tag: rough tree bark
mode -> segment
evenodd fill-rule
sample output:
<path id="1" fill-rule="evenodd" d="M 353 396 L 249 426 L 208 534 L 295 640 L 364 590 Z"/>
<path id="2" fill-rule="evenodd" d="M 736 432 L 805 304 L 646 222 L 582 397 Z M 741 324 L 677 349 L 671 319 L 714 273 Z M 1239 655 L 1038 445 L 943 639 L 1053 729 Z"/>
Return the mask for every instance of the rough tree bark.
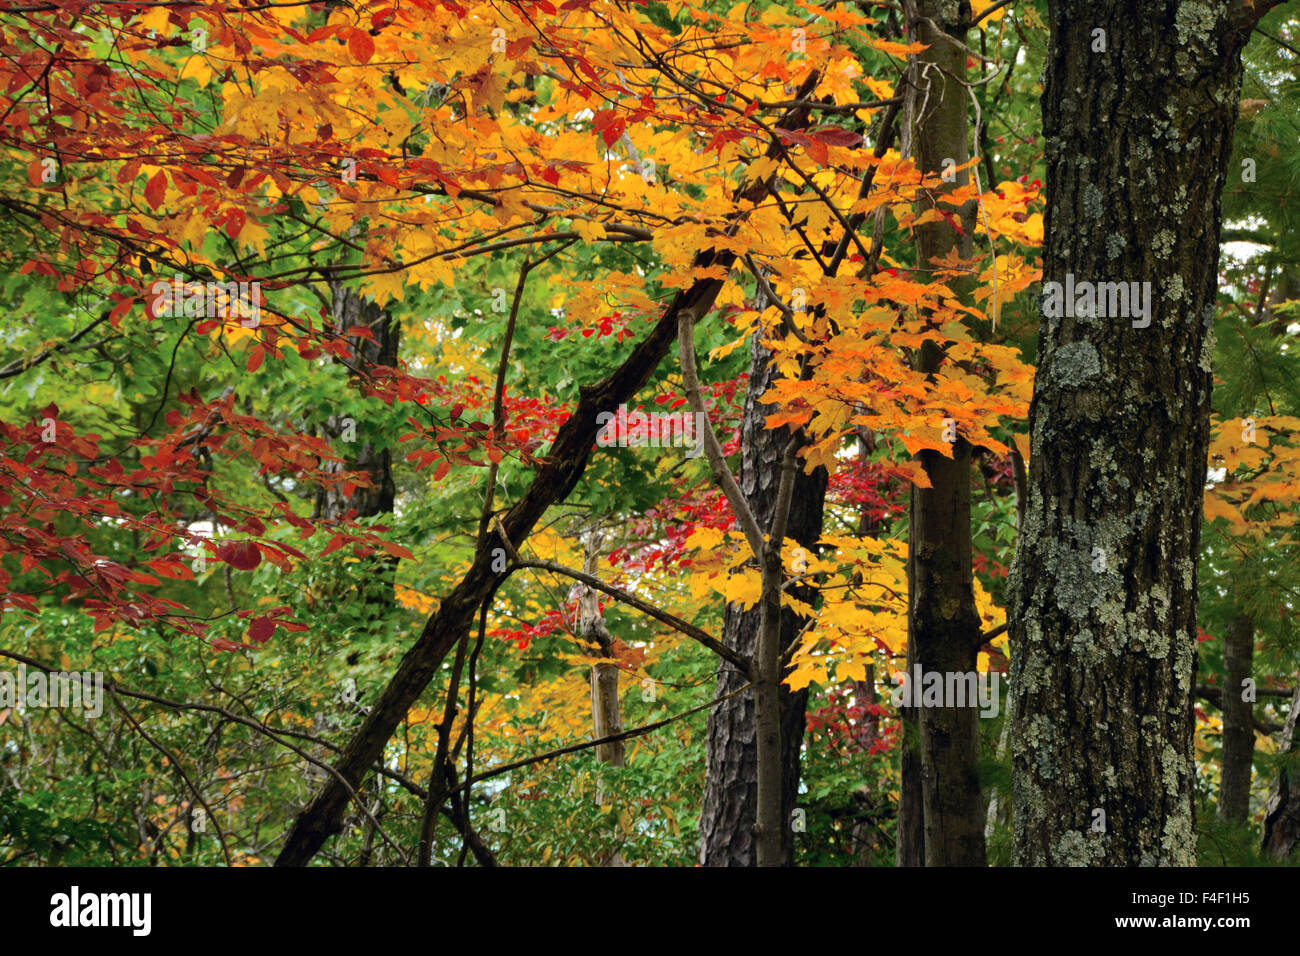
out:
<path id="1" fill-rule="evenodd" d="M 1296 846 L 1300 844 L 1300 800 L 1292 787 L 1295 777 L 1293 768 L 1282 767 L 1277 787 L 1267 803 L 1263 831 L 1262 850 L 1278 860 L 1285 860 L 1294 853 Z M 1290 709 L 1279 740 L 1279 752 L 1290 757 L 1294 761 L 1296 749 L 1296 734 L 1297 718 L 1300 714 L 1300 674 L 1296 674 L 1296 688 L 1291 701 Z"/>
<path id="2" fill-rule="evenodd" d="M 869 751 L 879 736 L 879 717 L 868 710 L 879 703 L 874 663 L 867 663 L 863 680 L 854 682 L 853 698 L 856 705 L 865 708 L 857 742 L 863 751 Z M 850 840 L 852 867 L 872 867 L 878 827 L 873 816 L 866 815 L 855 820 L 852 825 Z M 857 454 L 860 462 L 867 462 L 875 447 L 875 434 L 861 425 L 857 433 Z M 860 507 L 856 534 L 860 537 L 875 537 L 877 520 L 872 516 L 869 506 L 865 503 Z M 868 787 L 859 792 L 861 814 L 871 814 L 874 794 Z M 860 576 L 855 574 L 855 584 L 860 583 Z"/>
<path id="3" fill-rule="evenodd" d="M 702 837 L 700 859 L 705 866 L 754 866 L 756 861 L 753 826 L 757 807 L 757 755 L 753 692 L 730 696 L 750 678 L 725 660 L 719 664 L 715 698 L 720 701 L 710 712 L 706 749 L 706 784 L 700 826 Z M 741 428 L 742 459 L 738 483 L 760 528 L 770 528 L 776 500 L 783 451 L 791 438 L 787 429 L 766 430 L 764 417 L 774 410 L 757 402 L 777 374 L 771 355 L 755 335 L 752 341 L 750 375 Z M 782 810 L 782 855 L 787 865 L 793 862 L 794 842 L 790 821 L 796 802 L 808 691 L 791 692 L 782 684 L 780 691 Z M 800 470 L 796 477 L 787 533 L 794 542 L 812 552 L 821 533 L 827 474 L 821 467 L 808 476 Z M 723 643 L 749 658 L 757 652 L 761 606 L 742 611 L 729 604 L 724 613 Z M 781 611 L 781 647 L 790 646 L 804 621 L 787 608 Z M 794 587 L 791 594 L 810 604 L 815 596 L 808 587 Z"/>
<path id="4" fill-rule="evenodd" d="M 924 673 L 975 672 L 981 625 L 974 598 L 970 507 L 971 445 L 960 438 L 953 445 L 951 458 L 929 449 L 919 455 L 932 487 L 911 489 L 909 528 L 908 676 L 918 664 Z M 904 714 L 904 745 L 901 752 L 901 786 L 896 861 L 899 866 L 985 865 L 984 806 L 976 769 L 978 754 L 977 709 L 969 707 L 911 707 Z M 909 58 L 903 146 L 924 173 L 942 173 L 946 166 L 960 167 L 969 160 L 968 90 L 964 83 L 968 53 L 962 44 L 970 26 L 970 3 L 939 0 L 904 0 L 909 40 L 928 44 L 928 49 Z M 962 209 L 963 233 L 944 220 L 915 227 L 919 280 L 934 261 L 955 250 L 963 257 L 971 256 L 972 208 Z M 917 355 L 916 368 L 927 375 L 937 371 L 944 358 L 939 345 L 927 341 Z M 960 171 L 945 188 L 949 190 L 967 185 L 968 172 Z M 921 194 L 918 212 L 935 207 L 937 195 Z"/>
<path id="5" fill-rule="evenodd" d="M 1224 662 L 1226 677 L 1221 699 L 1223 728 L 1221 779 L 1218 810 L 1219 819 L 1234 825 L 1245 825 L 1248 816 L 1255 738 L 1252 701 L 1243 699 L 1243 681 L 1253 677 L 1254 624 L 1249 616 L 1241 615 L 1230 624 L 1224 643 Z"/>
<path id="6" fill-rule="evenodd" d="M 1047 167 L 1044 282 L 1151 282 L 1150 316 L 1101 318 L 1086 308 L 1043 318 L 1030 423 L 1029 502 L 1010 582 L 1014 862 L 1018 865 L 1192 865 L 1195 861 L 1192 785 L 1192 692 L 1196 668 L 1197 565 L 1210 410 L 1212 330 L 1221 220 L 1220 198 L 1230 154 L 1241 79 L 1241 50 L 1258 16 L 1273 4 L 1194 0 L 1052 0 L 1043 107 Z"/>

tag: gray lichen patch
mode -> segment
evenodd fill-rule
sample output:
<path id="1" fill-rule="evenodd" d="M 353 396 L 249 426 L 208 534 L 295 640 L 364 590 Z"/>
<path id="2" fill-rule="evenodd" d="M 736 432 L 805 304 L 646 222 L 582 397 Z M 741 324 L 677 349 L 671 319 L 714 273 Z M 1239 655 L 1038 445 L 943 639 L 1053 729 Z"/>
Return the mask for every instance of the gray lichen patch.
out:
<path id="1" fill-rule="evenodd" d="M 1102 370 L 1099 356 L 1095 347 L 1090 342 L 1074 342 L 1061 347 L 1053 357 L 1051 372 L 1053 379 L 1062 386 L 1068 388 L 1077 388 L 1092 378 L 1099 376 Z"/>
<path id="2" fill-rule="evenodd" d="M 1053 864 L 1059 866 L 1085 867 L 1104 859 L 1105 853 L 1102 840 L 1094 834 L 1090 840 L 1089 835 L 1075 830 L 1069 830 L 1062 834 L 1053 848 Z"/>
<path id="3" fill-rule="evenodd" d="M 1135 642 L 1151 659 L 1162 660 L 1168 657 L 1171 643 L 1169 635 L 1165 631 L 1157 629 L 1144 629 L 1136 632 Z"/>
<path id="4" fill-rule="evenodd" d="M 1104 198 L 1100 189 L 1094 183 L 1090 182 L 1085 187 L 1082 198 L 1082 203 L 1084 214 L 1090 218 L 1096 219 L 1101 217 L 1104 209 Z"/>
<path id="5" fill-rule="evenodd" d="M 1198 368 L 1205 372 L 1209 373 L 1213 373 L 1213 363 L 1212 359 L 1216 340 L 1216 334 L 1212 325 L 1207 331 L 1203 340 L 1201 350 L 1198 359 Z"/>
<path id="6" fill-rule="evenodd" d="M 1174 274 L 1164 281 L 1164 298 L 1177 302 L 1183 299 L 1186 293 L 1182 276 L 1178 274 Z"/>
<path id="7" fill-rule="evenodd" d="M 1174 670 L 1175 678 L 1181 691 L 1190 692 L 1192 686 L 1197 658 L 1196 642 L 1193 636 L 1190 635 L 1177 641 L 1175 647 Z"/>
<path id="8" fill-rule="evenodd" d="M 1186 0 L 1179 4 L 1175 19 L 1175 28 L 1178 48 L 1175 53 L 1176 66 L 1181 77 L 1190 80 L 1196 76 L 1195 62 L 1201 58 L 1201 51 L 1212 49 L 1214 36 L 1218 28 L 1220 9 L 1226 9 L 1226 5 L 1216 5 L 1196 0 Z"/>
<path id="9" fill-rule="evenodd" d="M 1181 184 L 1176 188 L 1174 199 L 1168 208 L 1175 218 L 1180 220 L 1185 217 L 1189 207 L 1189 201 L 1187 197 L 1187 188 L 1186 184 Z"/>
<path id="10" fill-rule="evenodd" d="M 1104 664 L 1108 648 L 1108 642 L 1099 638 L 1093 631 L 1086 627 L 1076 633 L 1070 644 L 1070 651 L 1078 666 L 1089 669 L 1098 667 Z"/>
<path id="11" fill-rule="evenodd" d="M 1173 251 L 1176 237 L 1172 231 L 1168 229 L 1162 229 L 1152 238 L 1152 250 L 1158 258 L 1168 258 Z"/>
<path id="12" fill-rule="evenodd" d="M 1195 836 L 1193 830 L 1190 808 L 1179 811 L 1166 817 L 1162 841 L 1162 848 L 1165 854 L 1164 864 L 1175 866 L 1192 866 L 1196 864 L 1195 851 Z"/>
<path id="13" fill-rule="evenodd" d="M 1219 12 L 1215 5 L 1197 0 L 1185 0 L 1179 5 L 1175 18 L 1175 29 L 1179 45 L 1184 46 L 1200 45 L 1204 47 L 1209 45 L 1218 26 Z"/>

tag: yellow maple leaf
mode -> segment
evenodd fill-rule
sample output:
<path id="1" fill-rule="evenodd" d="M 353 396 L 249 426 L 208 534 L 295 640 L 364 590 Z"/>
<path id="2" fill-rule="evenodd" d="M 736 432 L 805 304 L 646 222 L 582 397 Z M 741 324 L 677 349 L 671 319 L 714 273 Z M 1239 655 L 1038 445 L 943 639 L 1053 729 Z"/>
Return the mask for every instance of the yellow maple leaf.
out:
<path id="1" fill-rule="evenodd" d="M 760 598 L 762 592 L 761 575 L 757 569 L 747 569 L 729 575 L 724 582 L 722 591 L 728 603 L 737 603 L 746 608 L 754 606 Z"/>

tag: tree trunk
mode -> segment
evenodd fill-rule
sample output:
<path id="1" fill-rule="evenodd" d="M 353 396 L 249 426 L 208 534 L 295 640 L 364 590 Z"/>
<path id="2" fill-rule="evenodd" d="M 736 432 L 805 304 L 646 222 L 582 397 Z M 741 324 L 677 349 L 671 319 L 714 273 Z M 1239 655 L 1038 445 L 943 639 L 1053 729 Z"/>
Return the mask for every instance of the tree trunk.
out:
<path id="1" fill-rule="evenodd" d="M 619 667 L 614 659 L 613 640 L 600 611 L 598 591 L 581 583 L 576 589 L 578 596 L 578 628 L 581 639 L 590 646 L 593 652 L 611 660 L 594 664 L 590 675 L 593 738 L 598 739 L 623 732 L 619 692 Z M 615 767 L 626 766 L 625 742 L 620 740 L 595 746 L 595 755 L 598 762 Z M 585 538 L 584 573 L 594 576 L 598 573 L 598 560 L 602 537 L 598 531 L 592 531 Z M 626 866 L 620 851 L 616 850 L 601 861 L 604 866 Z M 599 806 L 606 802 L 603 787 L 598 781 L 596 801 Z"/>
<path id="2" fill-rule="evenodd" d="M 932 488 L 913 487 L 910 500 L 909 555 L 908 677 L 918 665 L 923 673 L 966 673 L 976 671 L 981 624 L 974 599 L 970 511 L 971 445 L 960 439 L 954 443 L 951 459 L 929 449 L 919 454 Z M 897 865 L 985 865 L 984 808 L 976 767 L 978 754 L 977 709 L 970 706 L 907 707 L 905 714 Z M 910 58 L 903 144 L 923 173 L 939 173 L 968 161 L 968 92 L 964 84 L 967 54 L 961 45 L 969 28 L 970 4 L 927 0 L 907 0 L 904 5 L 909 39 L 928 44 L 928 49 Z M 954 251 L 963 257 L 971 256 L 972 209 L 963 209 L 964 234 L 945 221 L 922 224 L 914 229 L 920 280 L 934 261 Z M 932 375 L 944 360 L 938 345 L 927 341 L 917 355 L 917 370 Z M 922 193 L 917 212 L 934 208 L 936 196 Z M 948 191 L 968 184 L 967 172 L 954 173 Z"/>
<path id="3" fill-rule="evenodd" d="M 1126 0 L 1052 0 L 1043 105 L 1047 171 L 1043 317 L 1030 422 L 1029 503 L 1009 586 L 1015 823 L 1014 862 L 1018 865 L 1194 865 L 1192 693 L 1196 669 L 1197 565 L 1208 440 L 1213 322 L 1221 220 L 1220 198 L 1230 154 L 1241 79 L 1240 52 L 1256 16 L 1240 3 L 1165 0 L 1134 5 Z M 1058 292 L 1081 282 L 1150 282 L 1149 308 L 1127 308 L 1116 295 L 1100 317 L 1081 294 L 1070 304 Z"/>
<path id="4" fill-rule="evenodd" d="M 341 439 L 347 454 L 346 461 L 322 461 L 322 471 L 330 474 L 357 473 L 369 480 L 369 486 L 357 485 L 347 494 L 342 487 L 322 486 L 316 490 L 313 518 L 336 522 L 347 518 L 366 518 L 392 513 L 395 497 L 390 449 L 374 444 L 372 424 L 332 414 L 321 425 L 325 434 L 337 444 Z M 337 333 L 358 326 L 370 329 L 375 339 L 357 336 L 348 339 L 355 355 L 349 362 L 361 375 L 369 375 L 377 368 L 397 366 L 400 343 L 400 325 L 388 312 L 339 281 L 330 283 L 333 298 L 332 325 Z M 397 558 L 380 553 L 368 560 L 368 571 L 358 576 L 357 589 L 363 603 L 378 608 L 380 613 L 394 605 Z"/>
<path id="5" fill-rule="evenodd" d="M 700 860 L 706 866 L 754 866 L 757 860 L 752 827 L 757 817 L 757 743 L 753 691 L 726 698 L 750 679 L 725 661 L 719 665 L 716 696 L 719 701 L 710 714 L 706 747 L 706 784 L 700 826 L 702 838 Z M 777 374 L 771 355 L 755 335 L 752 343 L 750 377 L 742 426 L 742 462 L 738 481 L 758 524 L 765 529 L 770 527 L 779 483 L 782 455 L 790 437 L 787 429 L 766 430 L 764 417 L 773 410 L 756 402 Z M 776 694 L 781 738 L 781 806 L 782 858 L 787 865 L 793 862 L 794 841 L 791 820 L 797 798 L 800 752 L 805 726 L 806 690 L 791 692 L 782 684 Z M 813 552 L 821 531 L 827 472 L 819 467 L 812 475 L 797 472 L 787 534 L 795 543 Z M 745 656 L 758 654 L 761 606 L 742 611 L 730 604 L 724 614 L 723 642 Z M 780 613 L 780 647 L 790 646 L 804 621 L 787 608 Z M 812 602 L 811 588 L 795 587 L 791 592 L 802 601 Z"/>
<path id="6" fill-rule="evenodd" d="M 875 843 L 877 827 L 874 816 L 875 795 L 869 786 L 859 791 L 857 804 L 863 815 L 853 821 L 849 841 L 851 860 L 850 867 L 869 867 L 873 865 Z M 878 703 L 874 664 L 868 663 L 863 680 L 854 682 L 853 696 L 855 705 L 863 707 L 865 711 Z M 872 713 L 864 712 L 857 737 L 858 746 L 867 753 L 879 737 L 879 718 Z M 861 512 L 858 533 L 862 536 L 871 525 L 865 508 Z"/>
<path id="7" fill-rule="evenodd" d="M 1262 847 L 1263 851 L 1280 860 L 1285 860 L 1292 855 L 1300 839 L 1300 799 L 1292 789 L 1295 774 L 1285 766 L 1280 770 L 1277 788 L 1268 801 L 1266 808 Z M 1300 713 L 1300 674 L 1296 674 L 1296 690 L 1291 702 L 1290 710 L 1279 741 L 1279 752 L 1289 757 L 1294 765 L 1297 717 Z"/>
<path id="8" fill-rule="evenodd" d="M 908 656 L 926 673 L 975 673 L 981 624 L 974 600 L 970 519 L 970 445 L 958 440 L 951 460 L 927 449 L 920 454 L 933 488 L 913 488 L 909 551 L 909 645 L 916 650 Z M 979 709 L 969 706 L 918 706 L 917 743 L 924 825 L 924 866 L 982 866 L 986 864 L 984 836 L 985 809 L 977 773 Z"/>
<path id="9" fill-rule="evenodd" d="M 1254 623 L 1248 616 L 1242 615 L 1231 622 L 1224 644 L 1224 661 L 1226 676 L 1221 698 L 1223 730 L 1221 782 L 1218 811 L 1219 817 L 1229 824 L 1244 825 L 1248 817 L 1255 738 L 1253 720 L 1253 694 L 1246 700 L 1242 683 L 1253 677 Z"/>
<path id="10" fill-rule="evenodd" d="M 623 731 L 619 703 L 619 677 L 617 663 L 610 662 L 593 665 L 591 676 L 593 735 L 595 739 L 619 734 Z M 595 749 L 597 758 L 600 762 L 617 767 L 625 766 L 625 749 L 623 740 L 598 745 Z"/>
<path id="11" fill-rule="evenodd" d="M 366 423 L 347 420 L 340 416 L 330 416 L 323 427 L 331 439 L 343 438 L 352 453 L 346 463 L 325 462 L 322 469 L 331 473 L 346 471 L 361 472 L 371 480 L 372 487 L 357 486 L 349 496 L 340 489 L 324 488 L 317 491 L 316 517 L 337 521 L 355 510 L 357 517 L 370 517 L 392 511 L 395 494 L 389 449 L 377 447 L 367 436 Z M 379 367 L 396 368 L 399 352 L 400 326 L 389 313 L 341 283 L 331 283 L 333 297 L 333 328 L 339 332 L 358 326 L 370 328 L 375 340 L 359 336 L 348 339 L 356 357 L 350 363 L 366 375 Z M 356 444 L 355 451 L 350 446 L 354 440 Z"/>

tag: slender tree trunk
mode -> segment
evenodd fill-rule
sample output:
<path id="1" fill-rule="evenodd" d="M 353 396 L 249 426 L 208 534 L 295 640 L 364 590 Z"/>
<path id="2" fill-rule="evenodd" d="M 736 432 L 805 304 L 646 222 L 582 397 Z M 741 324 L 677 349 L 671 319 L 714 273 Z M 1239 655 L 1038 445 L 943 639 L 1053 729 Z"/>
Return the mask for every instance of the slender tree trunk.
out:
<path id="1" fill-rule="evenodd" d="M 336 521 L 349 517 L 366 518 L 392 513 L 395 497 L 390 450 L 374 443 L 373 424 L 332 414 L 322 424 L 323 432 L 339 446 L 340 440 L 347 456 L 346 461 L 324 461 L 321 470 L 330 474 L 359 473 L 369 480 L 369 486 L 358 484 L 349 492 L 341 487 L 323 486 L 317 489 L 313 518 Z M 396 368 L 400 346 L 400 325 L 388 312 L 339 281 L 330 283 L 333 299 L 332 326 L 338 332 L 357 327 L 369 328 L 375 338 L 355 336 L 347 339 L 355 351 L 350 364 L 367 376 L 378 368 Z M 367 572 L 360 576 L 357 585 L 362 601 L 383 611 L 394 605 L 397 558 L 379 553 L 369 560 Z"/>
<path id="2" fill-rule="evenodd" d="M 1196 669 L 1197 565 L 1208 440 L 1213 322 L 1221 220 L 1220 197 L 1230 156 L 1241 78 L 1240 52 L 1257 15 L 1272 5 L 1174 0 L 1136 4 L 1123 0 L 1052 0 L 1043 105 L 1047 169 L 1044 313 L 1030 422 L 1029 503 L 1009 585 L 1016 865 L 1194 865 L 1192 694 Z M 1109 297 L 1104 318 L 1079 294 L 1073 303 L 1055 292 L 1082 282 L 1150 282 L 1149 312 Z"/>
<path id="3" fill-rule="evenodd" d="M 613 638 L 606 625 L 599 606 L 599 592 L 584 584 L 575 587 L 578 594 L 579 636 L 601 656 L 610 659 L 609 663 L 594 664 L 591 674 L 593 733 L 596 739 L 622 732 L 618 671 L 614 656 Z M 598 531 L 591 531 L 585 536 L 583 569 L 586 574 L 596 577 L 602 537 Z M 620 767 L 625 766 L 625 745 L 622 740 L 596 746 L 596 756 L 600 762 Z"/>
<path id="4" fill-rule="evenodd" d="M 925 865 L 925 827 L 920 749 L 918 708 L 903 705 L 900 709 L 901 732 L 900 739 L 900 783 L 895 852 L 895 864 L 901 867 L 917 867 Z M 905 661 L 907 675 L 911 675 L 916 661 L 913 641 L 909 640 Z"/>
<path id="5" fill-rule="evenodd" d="M 606 625 L 599 607 L 598 591 L 582 583 L 577 588 L 579 599 L 579 636 L 601 656 L 611 660 L 594 664 L 590 676 L 592 711 L 592 732 L 595 740 L 623 732 L 619 692 L 619 668 L 614 659 L 613 638 Z M 598 745 L 595 749 L 597 762 L 613 767 L 626 766 L 625 742 L 621 740 Z M 586 535 L 583 571 L 593 577 L 598 573 L 597 560 L 600 554 L 601 536 L 597 530 Z M 626 866 L 621 853 L 616 850 L 601 862 L 607 866 Z M 596 800 L 601 806 L 605 803 L 604 787 L 599 784 Z"/>
<path id="6" fill-rule="evenodd" d="M 591 676 L 593 723 L 593 735 L 596 739 L 621 733 L 623 729 L 619 704 L 619 677 L 617 664 L 613 662 L 593 664 Z M 623 740 L 596 746 L 596 756 L 600 762 L 617 767 L 625 766 L 625 750 Z"/>
<path id="7" fill-rule="evenodd" d="M 970 445 L 959 440 L 951 460 L 929 450 L 920 454 L 933 488 L 913 488 L 909 559 L 910 597 L 909 642 L 923 673 L 966 673 L 976 671 L 981 623 L 974 603 L 970 529 Z M 976 769 L 978 754 L 978 709 L 973 706 L 926 706 L 916 708 L 924 833 L 924 862 L 926 866 L 985 866 L 984 821 L 985 809 Z"/>
<path id="8" fill-rule="evenodd" d="M 366 422 L 349 421 L 342 416 L 329 416 L 324 426 L 326 433 L 335 440 L 342 439 L 350 452 L 347 462 L 325 462 L 321 468 L 328 473 L 347 471 L 361 472 L 370 479 L 372 487 L 357 486 L 349 495 L 336 488 L 322 488 L 317 492 L 316 516 L 337 521 L 355 510 L 355 517 L 370 517 L 392 511 L 395 494 L 389 450 L 374 444 Z M 341 283 L 335 281 L 331 286 L 333 297 L 333 327 L 340 332 L 358 326 L 370 329 L 375 339 L 355 336 L 348 340 L 353 347 L 355 357 L 352 364 L 367 375 L 377 368 L 397 366 L 400 342 L 400 325 L 388 312 Z"/>
<path id="9" fill-rule="evenodd" d="M 1271 333 L 1280 336 L 1286 334 L 1287 329 L 1293 320 L 1290 316 L 1276 311 L 1276 307 L 1282 303 L 1300 298 L 1300 275 L 1284 267 L 1277 277 L 1269 296 L 1265 317 L 1271 321 Z"/>
<path id="10" fill-rule="evenodd" d="M 908 676 L 917 664 L 923 673 L 975 672 L 981 624 L 974 599 L 970 512 L 971 446 L 959 438 L 950 458 L 928 449 L 919 455 L 932 487 L 912 489 L 910 503 Z M 897 863 L 902 866 L 985 865 L 984 808 L 976 767 L 978 754 L 977 709 L 971 706 L 908 707 L 905 713 Z M 904 146 L 924 173 L 939 173 L 967 162 L 969 94 L 965 84 L 967 52 L 961 45 L 969 29 L 970 4 L 929 0 L 905 0 L 908 37 L 929 47 L 909 60 Z M 970 256 L 971 209 L 965 209 L 963 233 L 944 220 L 916 227 L 918 267 L 923 277 L 934 261 L 954 251 L 964 257 Z M 927 341 L 916 356 L 919 372 L 935 373 L 944 359 L 940 347 Z M 967 185 L 967 172 L 952 174 L 948 190 Z M 919 212 L 935 207 L 935 195 L 922 195 Z"/>
<path id="11" fill-rule="evenodd" d="M 1253 715 L 1253 693 L 1248 698 L 1242 684 L 1253 676 L 1254 622 L 1243 614 L 1231 623 L 1224 642 L 1224 661 L 1226 678 L 1221 700 L 1223 727 L 1221 782 L 1218 811 L 1220 818 L 1229 824 L 1244 825 L 1248 817 L 1255 739 Z"/>
<path id="12" fill-rule="evenodd" d="M 761 867 L 779 866 L 790 861 L 786 851 L 792 855 L 792 827 L 788 814 L 783 814 L 784 783 L 783 764 L 788 752 L 783 753 L 781 698 L 786 689 L 781 685 L 782 670 L 780 666 L 782 628 L 781 591 L 783 572 L 779 548 L 761 555 L 762 597 L 757 651 L 754 658 L 755 685 L 753 689 L 757 776 L 755 799 L 755 863 Z M 798 779 L 798 754 L 795 750 L 794 779 Z"/>
<path id="13" fill-rule="evenodd" d="M 725 661 L 719 665 L 716 695 L 719 702 L 710 713 L 706 746 L 706 786 L 700 824 L 702 838 L 700 860 L 706 866 L 754 866 L 757 860 L 752 824 L 757 818 L 757 730 L 754 697 L 750 691 L 724 700 L 750 679 Z M 790 435 L 786 429 L 766 430 L 765 417 L 772 409 L 757 403 L 757 398 L 767 391 L 776 373 L 770 354 L 755 335 L 751 349 L 750 379 L 742 426 L 742 461 L 738 482 L 760 527 L 770 528 L 779 483 L 781 458 Z M 794 841 L 790 822 L 797 798 L 800 752 L 805 726 L 807 691 L 791 692 L 782 684 L 775 694 L 781 742 L 780 756 L 782 857 L 786 865 L 793 861 Z M 821 534 L 824 499 L 828 476 L 820 467 L 811 475 L 797 473 L 787 535 L 812 553 Z M 744 611 L 728 605 L 724 615 L 723 643 L 745 655 L 757 655 L 762 612 L 760 605 Z M 793 641 L 804 621 L 787 608 L 780 612 L 779 644 L 784 649 Z M 792 592 L 801 600 L 809 602 L 814 598 L 809 588 L 796 587 Z"/>
<path id="14" fill-rule="evenodd" d="M 873 817 L 858 818 L 853 822 L 849 842 L 851 849 L 851 867 L 869 867 L 873 865 L 877 826 Z M 865 709 L 875 706 L 878 702 L 874 664 L 867 663 L 864 680 L 855 682 L 853 695 L 855 704 Z M 868 751 L 879 737 L 879 718 L 873 714 L 864 712 L 857 737 L 859 746 Z M 874 811 L 875 795 L 869 787 L 865 787 L 860 791 L 858 805 L 870 813 Z M 864 508 L 860 517 L 859 532 L 860 536 L 870 524 Z"/>
<path id="15" fill-rule="evenodd" d="M 1262 846 L 1263 851 L 1279 860 L 1284 860 L 1291 856 L 1300 842 L 1300 796 L 1294 790 L 1294 781 L 1297 775 L 1290 768 L 1284 767 L 1280 772 L 1277 788 L 1271 796 L 1266 806 Z M 1300 674 L 1296 674 L 1296 690 L 1291 701 L 1290 710 L 1279 741 L 1279 752 L 1289 756 L 1294 767 L 1297 718 L 1300 713 Z"/>

